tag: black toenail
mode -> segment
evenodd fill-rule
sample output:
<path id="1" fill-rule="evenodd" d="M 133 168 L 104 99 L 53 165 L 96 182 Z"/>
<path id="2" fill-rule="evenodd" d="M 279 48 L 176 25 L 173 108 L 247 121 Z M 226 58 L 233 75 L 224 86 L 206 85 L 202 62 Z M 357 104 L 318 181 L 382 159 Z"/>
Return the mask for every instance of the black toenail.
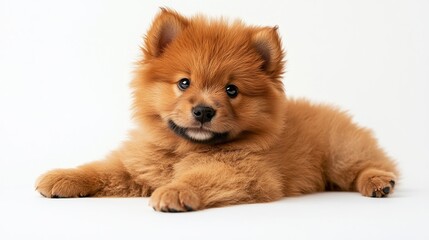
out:
<path id="1" fill-rule="evenodd" d="M 389 182 L 393 189 L 394 185 L 395 187 L 395 182 L 396 181 L 392 180 Z"/>
<path id="2" fill-rule="evenodd" d="M 59 196 L 57 195 L 52 195 L 51 198 L 59 198 Z"/>
<path id="3" fill-rule="evenodd" d="M 390 190 L 390 187 L 385 187 L 384 189 L 383 187 L 383 191 L 385 194 L 389 194 Z"/>
<path id="4" fill-rule="evenodd" d="M 194 211 L 194 209 L 187 205 L 184 205 L 185 209 L 188 211 Z"/>
<path id="5" fill-rule="evenodd" d="M 179 212 L 177 210 L 172 208 L 168 208 L 168 212 L 175 213 Z"/>
<path id="6" fill-rule="evenodd" d="M 155 207 L 152 207 L 154 211 L 156 211 Z"/>

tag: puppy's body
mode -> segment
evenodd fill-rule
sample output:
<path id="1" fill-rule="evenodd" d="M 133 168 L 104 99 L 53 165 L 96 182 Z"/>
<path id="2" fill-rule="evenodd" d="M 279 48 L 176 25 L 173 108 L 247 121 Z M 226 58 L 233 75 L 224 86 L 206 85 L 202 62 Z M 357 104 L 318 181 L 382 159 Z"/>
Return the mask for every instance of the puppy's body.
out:
<path id="1" fill-rule="evenodd" d="M 221 21 L 210 21 L 200 17 L 187 19 L 172 11 L 163 10 L 155 20 L 147 35 L 144 51 L 144 59 L 137 70 L 136 77 L 133 81 L 135 118 L 140 127 L 130 133 L 130 139 L 103 161 L 95 162 L 73 169 L 53 170 L 41 176 L 37 183 L 37 188 L 43 196 L 51 197 L 108 196 L 151 196 L 151 205 L 158 211 L 186 211 L 235 204 L 273 201 L 282 197 L 327 190 L 358 191 L 365 196 L 382 197 L 392 193 L 397 174 L 395 166 L 378 146 L 370 132 L 355 125 L 347 115 L 329 106 L 313 105 L 303 100 L 298 101 L 286 99 L 281 81 L 281 74 L 283 70 L 283 51 L 275 28 L 247 27 L 238 22 L 231 24 Z"/>

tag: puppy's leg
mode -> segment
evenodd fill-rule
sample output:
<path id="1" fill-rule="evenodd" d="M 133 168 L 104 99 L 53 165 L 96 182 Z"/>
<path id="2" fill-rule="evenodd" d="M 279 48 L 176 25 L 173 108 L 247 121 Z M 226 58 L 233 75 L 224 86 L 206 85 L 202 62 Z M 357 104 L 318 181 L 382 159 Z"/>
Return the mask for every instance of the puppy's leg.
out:
<path id="1" fill-rule="evenodd" d="M 280 178 L 273 169 L 264 168 L 262 162 L 258 167 L 254 166 L 232 166 L 225 163 L 211 161 L 213 162 L 193 163 L 188 165 L 180 163 L 182 166 L 177 166 L 178 172 L 172 182 L 155 190 L 152 195 L 150 201 L 151 206 L 157 211 L 170 212 L 179 212 L 197 210 L 212 207 L 216 207 L 244 203 L 267 202 L 276 200 L 282 197 L 282 187 Z"/>
<path id="2" fill-rule="evenodd" d="M 332 133 L 330 141 L 330 157 L 325 171 L 327 174 L 328 182 L 339 186 L 341 190 L 352 191 L 359 191 L 362 195 L 372 197 L 385 197 L 393 192 L 398 174 L 395 164 L 383 151 L 378 145 L 377 142 L 369 131 L 348 123 L 349 124 L 341 126 Z"/>
<path id="3" fill-rule="evenodd" d="M 39 177 L 36 183 L 36 189 L 42 196 L 53 198 L 87 197 L 92 196 L 96 197 L 113 196 L 123 197 L 132 196 L 148 196 L 150 193 L 149 188 L 135 183 L 124 167 L 117 154 L 113 154 L 105 160 L 89 163 L 76 168 L 68 169 L 56 169 L 48 172 Z"/>

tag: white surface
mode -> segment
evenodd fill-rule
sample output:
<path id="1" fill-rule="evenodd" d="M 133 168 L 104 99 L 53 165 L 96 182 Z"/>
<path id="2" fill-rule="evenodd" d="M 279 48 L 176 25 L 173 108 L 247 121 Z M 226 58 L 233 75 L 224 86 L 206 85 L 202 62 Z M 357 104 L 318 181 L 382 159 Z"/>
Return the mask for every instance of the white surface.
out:
<path id="1" fill-rule="evenodd" d="M 429 119 L 429 1 L 254 1 L 10 1 L 0 0 L 0 239 L 64 239 L 96 237 L 100 239 L 145 238 L 160 239 L 164 238 L 255 239 L 429 239 L 426 229 L 429 218 L 429 176 L 428 125 Z M 335 103 L 354 115 L 356 121 L 373 129 L 381 144 L 398 162 L 403 175 L 396 194 L 387 199 L 364 198 L 355 193 L 324 193 L 285 199 L 276 203 L 237 206 L 185 214 L 167 214 L 157 213 L 147 206 L 148 199 L 43 199 L 34 192 L 33 185 L 38 175 L 51 168 L 70 167 L 101 158 L 123 140 L 132 124 L 129 119 L 130 91 L 127 86 L 132 76 L 133 64 L 139 57 L 139 45 L 159 6 L 169 6 L 188 16 L 198 12 L 213 16 L 227 16 L 231 18 L 241 18 L 248 23 L 262 25 L 279 25 L 287 55 L 288 63 L 285 78 L 286 90 L 290 96 L 310 98 L 318 102 Z"/>
<path id="2" fill-rule="evenodd" d="M 427 193 L 402 189 L 394 197 L 385 199 L 364 198 L 355 193 L 320 193 L 300 197 L 286 198 L 275 203 L 247 205 L 205 210 L 198 212 L 169 214 L 156 212 L 148 207 L 148 199 L 135 198 L 127 199 L 97 199 L 93 198 L 77 199 L 45 199 L 30 193 L 31 189 L 27 189 L 25 194 L 18 193 L 13 196 L 3 197 L 1 209 L 4 221 L 0 235 L 1 239 L 164 239 L 331 239 L 429 239 L 427 228 L 428 212 L 421 208 L 427 204 L 429 197 Z"/>

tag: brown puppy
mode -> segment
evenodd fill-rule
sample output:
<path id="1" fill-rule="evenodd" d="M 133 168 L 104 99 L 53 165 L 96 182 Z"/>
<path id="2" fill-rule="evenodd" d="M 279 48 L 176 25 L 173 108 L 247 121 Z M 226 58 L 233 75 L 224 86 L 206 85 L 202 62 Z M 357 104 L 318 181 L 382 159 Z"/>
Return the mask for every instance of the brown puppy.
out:
<path id="1" fill-rule="evenodd" d="M 43 196 L 50 197 L 114 196 L 121 197 L 134 196 L 151 197 L 150 203 L 155 210 L 173 212 L 194 210 L 236 204 L 274 201 L 283 197 L 327 190 L 357 191 L 368 197 L 384 197 L 393 192 L 398 173 L 394 164 L 379 147 L 369 131 L 353 124 L 349 116 L 333 107 L 286 99 L 281 79 L 284 66 L 284 54 L 276 28 L 246 26 L 240 22 L 212 21 L 200 16 L 186 18 L 171 10 L 162 9 L 147 34 L 143 50 L 144 58 L 139 64 L 135 78 L 131 84 L 134 91 L 134 117 L 139 127 L 130 133 L 130 139 L 104 160 L 87 164 L 76 168 L 52 170 L 41 176 L 36 183 L 37 189 Z"/>

